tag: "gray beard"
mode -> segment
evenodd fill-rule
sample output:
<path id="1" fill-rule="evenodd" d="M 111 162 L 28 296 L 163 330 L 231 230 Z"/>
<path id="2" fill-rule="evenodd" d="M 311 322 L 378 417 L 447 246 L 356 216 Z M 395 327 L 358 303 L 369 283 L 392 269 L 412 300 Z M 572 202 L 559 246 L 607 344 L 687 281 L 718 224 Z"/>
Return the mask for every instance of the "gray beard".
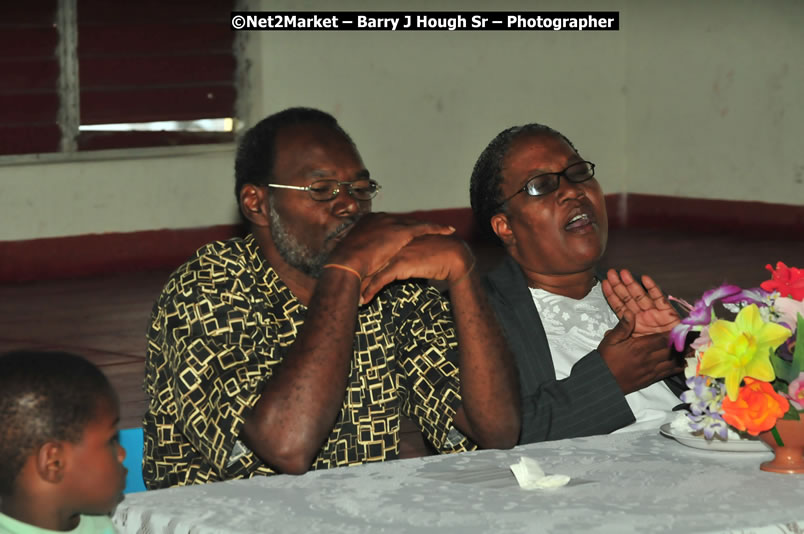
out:
<path id="1" fill-rule="evenodd" d="M 286 263 L 313 278 L 318 279 L 329 257 L 330 251 L 323 249 L 317 252 L 302 243 L 289 231 L 277 212 L 273 197 L 272 195 L 269 199 L 271 230 L 273 241 L 280 255 Z M 360 217 L 356 216 L 347 220 L 325 237 L 325 244 L 347 227 L 353 225 Z"/>

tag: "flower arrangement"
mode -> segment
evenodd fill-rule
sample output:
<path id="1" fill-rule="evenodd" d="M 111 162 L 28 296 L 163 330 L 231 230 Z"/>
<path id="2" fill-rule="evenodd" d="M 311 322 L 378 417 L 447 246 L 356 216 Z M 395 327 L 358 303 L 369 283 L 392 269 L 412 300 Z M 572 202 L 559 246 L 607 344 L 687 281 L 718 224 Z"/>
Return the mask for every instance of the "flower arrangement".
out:
<path id="1" fill-rule="evenodd" d="M 670 296 L 690 312 L 670 333 L 671 342 L 680 353 L 687 347 L 687 335 L 693 332 L 701 333 L 689 346 L 694 352 L 694 358 L 689 358 L 687 370 L 687 385 L 690 389 L 682 393 L 681 400 L 690 405 L 689 426 L 693 432 L 702 432 L 707 440 L 727 438 L 728 426 L 754 436 L 769 430 L 779 446 L 784 444 L 775 426 L 778 419 L 800 419 L 804 408 L 804 345 L 799 338 L 804 337 L 804 269 L 791 268 L 779 261 L 775 269 L 770 265 L 765 266 L 771 273 L 771 279 L 761 283 L 759 288 L 745 289 L 729 284 L 708 291 L 693 305 Z M 733 320 L 719 317 L 718 313 L 731 315 Z"/>

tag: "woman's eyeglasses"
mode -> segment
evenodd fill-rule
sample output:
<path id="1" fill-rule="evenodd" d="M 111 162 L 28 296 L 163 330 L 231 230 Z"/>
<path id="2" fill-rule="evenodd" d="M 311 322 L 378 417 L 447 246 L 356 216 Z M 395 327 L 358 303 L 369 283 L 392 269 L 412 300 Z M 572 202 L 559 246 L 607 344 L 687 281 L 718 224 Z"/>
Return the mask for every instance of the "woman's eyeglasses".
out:
<path id="1" fill-rule="evenodd" d="M 499 208 L 520 193 L 525 192 L 532 197 L 537 197 L 546 195 L 555 191 L 559 188 L 560 180 L 563 177 L 571 183 L 582 183 L 594 177 L 595 169 L 595 164 L 587 161 L 582 161 L 570 165 L 560 172 L 540 174 L 531 178 L 517 191 L 512 195 L 496 206 Z"/>

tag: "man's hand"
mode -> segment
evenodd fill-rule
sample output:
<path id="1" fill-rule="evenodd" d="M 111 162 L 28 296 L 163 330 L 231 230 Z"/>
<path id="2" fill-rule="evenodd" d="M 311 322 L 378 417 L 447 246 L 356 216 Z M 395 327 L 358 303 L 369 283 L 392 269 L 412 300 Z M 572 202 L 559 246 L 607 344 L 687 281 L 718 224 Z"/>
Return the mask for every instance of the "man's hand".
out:
<path id="1" fill-rule="evenodd" d="M 622 270 L 619 274 L 613 268 L 607 272 L 607 279 L 602 282 L 602 288 L 607 301 L 618 317 L 622 321 L 626 311 L 630 311 L 634 316 L 635 320 L 633 336 L 637 337 L 651 334 L 668 332 L 680 322 L 680 318 L 659 287 L 649 276 L 642 276 L 642 285 L 636 281 L 628 270 Z"/>
<path id="2" fill-rule="evenodd" d="M 482 448 L 510 448 L 518 441 L 521 423 L 520 400 L 516 367 L 502 332 L 486 299 L 478 273 L 474 271 L 475 258 L 468 246 L 456 236 L 428 234 L 416 237 L 396 253 L 387 264 L 364 280 L 361 294 L 364 302 L 370 301 L 386 285 L 394 281 L 415 278 L 446 281 L 449 285 L 449 293 L 458 341 L 461 397 L 462 401 L 455 414 L 454 425 Z"/>
<path id="3" fill-rule="evenodd" d="M 624 394 L 637 391 L 667 377 L 683 371 L 683 364 L 675 359 L 668 345 L 667 334 L 652 334 L 634 337 L 635 321 L 634 314 L 626 308 L 620 321 L 615 328 L 609 331 L 599 345 L 598 350 L 611 371 Z"/>
<path id="4" fill-rule="evenodd" d="M 356 224 L 330 255 L 328 262 L 347 266 L 357 271 L 364 280 L 387 265 L 400 250 L 417 237 L 427 235 L 450 235 L 456 230 L 449 226 L 425 222 L 380 212 L 365 214 Z"/>
<path id="5" fill-rule="evenodd" d="M 364 280 L 361 293 L 363 302 L 368 302 L 386 285 L 396 280 L 404 280 L 412 278 L 418 278 L 434 280 L 443 280 L 453 283 L 461 280 L 474 265 L 474 256 L 464 242 L 454 236 L 429 234 L 416 237 L 395 254 L 381 269 L 371 274 Z"/>

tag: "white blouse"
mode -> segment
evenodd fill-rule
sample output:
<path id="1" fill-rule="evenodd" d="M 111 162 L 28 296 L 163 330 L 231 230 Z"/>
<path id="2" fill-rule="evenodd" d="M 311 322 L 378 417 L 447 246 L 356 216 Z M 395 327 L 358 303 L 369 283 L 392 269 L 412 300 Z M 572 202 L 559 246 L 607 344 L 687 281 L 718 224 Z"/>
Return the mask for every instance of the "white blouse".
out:
<path id="1" fill-rule="evenodd" d="M 601 284 L 597 282 L 590 292 L 583 298 L 579 300 L 551 293 L 541 289 L 530 288 L 533 300 L 542 321 L 551 352 L 557 379 L 561 380 L 569 376 L 574 365 L 584 356 L 598 347 L 606 332 L 614 328 L 619 320 L 608 304 L 603 293 Z M 674 395 L 662 380 L 638 391 L 628 394 L 625 398 L 636 419 L 634 423 L 617 431 L 629 431 L 657 427 L 673 418 L 672 408 L 680 403 L 679 399 Z"/>

